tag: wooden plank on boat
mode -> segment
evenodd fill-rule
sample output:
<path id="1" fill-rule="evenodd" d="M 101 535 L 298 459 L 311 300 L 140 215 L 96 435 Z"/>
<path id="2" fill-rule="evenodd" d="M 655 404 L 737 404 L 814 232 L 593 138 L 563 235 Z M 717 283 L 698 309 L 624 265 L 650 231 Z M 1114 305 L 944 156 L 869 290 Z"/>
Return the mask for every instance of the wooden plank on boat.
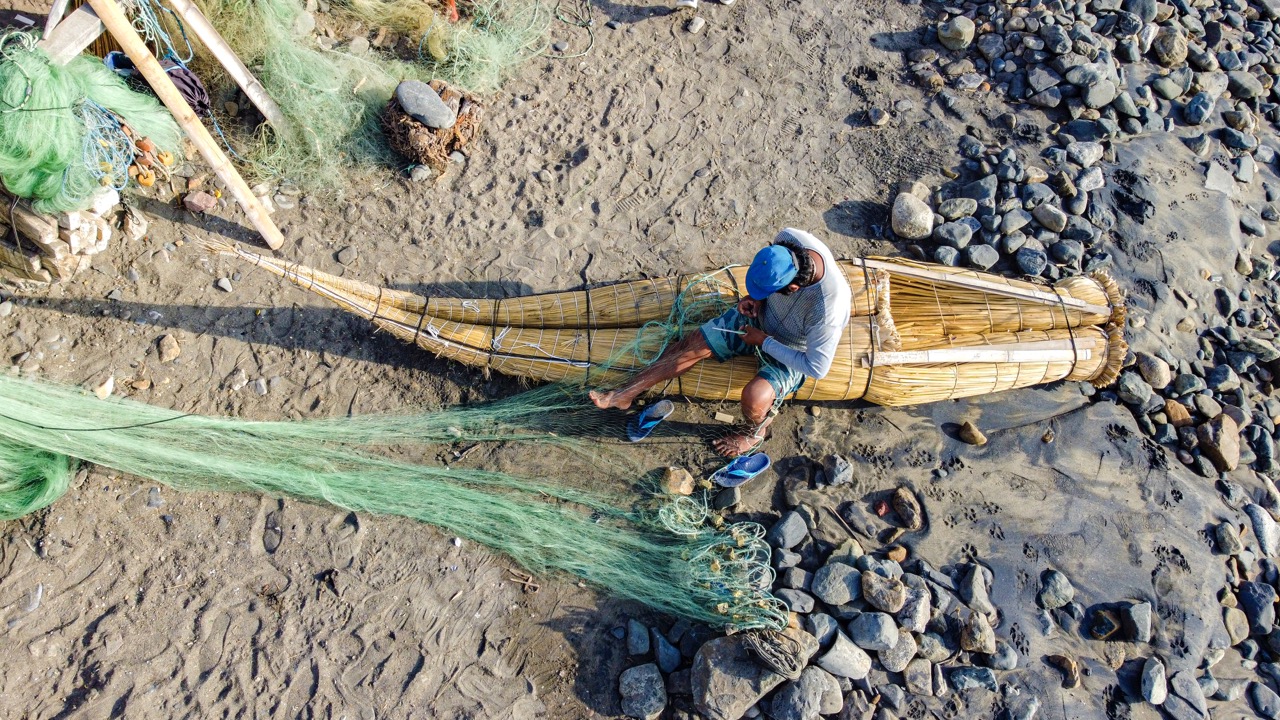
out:
<path id="1" fill-rule="evenodd" d="M 1076 350 L 1066 349 L 1005 349 L 990 347 L 888 352 L 877 352 L 874 358 L 863 358 L 863 367 L 877 367 L 903 365 L 956 363 L 1023 363 L 1046 362 L 1072 362 L 1091 358 L 1092 351 L 1087 349 Z"/>
<path id="2" fill-rule="evenodd" d="M 1009 297 L 1021 298 L 1049 305 L 1062 305 L 1094 314 L 1111 315 L 1111 308 L 1091 304 L 1077 298 L 1033 289 L 1014 287 L 977 278 L 956 275 L 869 259 L 862 260 L 868 267 L 879 268 L 894 273 L 983 291 Z"/>

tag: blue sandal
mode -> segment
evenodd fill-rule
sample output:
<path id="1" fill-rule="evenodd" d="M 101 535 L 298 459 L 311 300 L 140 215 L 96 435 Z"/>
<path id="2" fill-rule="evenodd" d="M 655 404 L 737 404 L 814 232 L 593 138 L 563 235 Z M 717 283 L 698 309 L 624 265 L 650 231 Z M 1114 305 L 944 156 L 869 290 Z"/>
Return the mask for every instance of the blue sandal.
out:
<path id="1" fill-rule="evenodd" d="M 627 425 L 627 436 L 630 442 L 639 442 L 648 437 L 659 424 L 674 412 L 674 404 L 669 400 L 662 400 L 647 407 L 642 411 L 631 418 Z"/>
<path id="2" fill-rule="evenodd" d="M 771 466 L 771 460 L 766 453 L 756 453 L 749 455 L 739 456 L 714 473 L 711 478 L 712 482 L 723 487 L 737 487 L 742 485 L 766 470 Z"/>

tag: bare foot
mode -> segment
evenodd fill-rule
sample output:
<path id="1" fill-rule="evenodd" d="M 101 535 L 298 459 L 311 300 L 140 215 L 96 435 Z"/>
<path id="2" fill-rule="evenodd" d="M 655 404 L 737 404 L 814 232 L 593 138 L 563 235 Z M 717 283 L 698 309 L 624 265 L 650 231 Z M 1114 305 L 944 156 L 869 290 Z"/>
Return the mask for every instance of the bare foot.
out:
<path id="1" fill-rule="evenodd" d="M 720 455 L 727 457 L 735 457 L 745 454 L 754 448 L 761 442 L 760 438 L 748 433 L 737 433 L 714 441 L 713 446 Z"/>
<path id="2" fill-rule="evenodd" d="M 607 409 L 614 408 L 624 410 L 628 409 L 632 403 L 631 399 L 626 398 L 616 391 L 607 391 L 593 390 L 589 392 L 589 396 L 593 403 L 600 409 Z"/>

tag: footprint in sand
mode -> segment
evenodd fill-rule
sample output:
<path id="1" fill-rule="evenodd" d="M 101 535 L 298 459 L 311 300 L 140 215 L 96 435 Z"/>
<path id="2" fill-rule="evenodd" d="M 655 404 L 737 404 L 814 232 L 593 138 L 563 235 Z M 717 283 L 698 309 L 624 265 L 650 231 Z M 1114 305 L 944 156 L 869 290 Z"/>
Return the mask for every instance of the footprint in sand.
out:
<path id="1" fill-rule="evenodd" d="M 279 507 L 266 515 L 262 537 L 263 547 L 268 554 L 273 554 L 278 549 L 282 542 L 283 538 L 283 530 L 281 524 L 281 516 L 283 509 L 283 501 L 279 501 Z"/>

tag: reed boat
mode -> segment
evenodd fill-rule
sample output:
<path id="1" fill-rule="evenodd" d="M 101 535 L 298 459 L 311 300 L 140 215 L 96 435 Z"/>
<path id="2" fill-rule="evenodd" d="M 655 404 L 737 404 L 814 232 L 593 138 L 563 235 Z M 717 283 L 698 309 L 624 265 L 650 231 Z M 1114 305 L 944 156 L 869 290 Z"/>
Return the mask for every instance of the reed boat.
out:
<path id="1" fill-rule="evenodd" d="M 1087 381 L 1100 388 L 1115 382 L 1129 348 L 1123 336 L 1126 303 L 1115 281 L 1103 271 L 1069 277 L 1050 284 L 895 258 L 869 257 L 840 261 L 839 267 L 852 289 L 851 317 L 830 372 L 820 380 L 806 382 L 792 399 L 821 401 L 861 399 L 885 406 L 903 406 L 982 395 L 1063 380 Z M 497 299 L 428 297 L 347 279 L 229 245 L 213 244 L 211 249 L 249 262 L 366 319 L 398 338 L 453 361 L 538 381 L 610 387 L 651 362 L 671 340 L 724 310 L 744 295 L 745 265 L 697 274 L 619 282 L 586 289 Z M 708 361 L 650 392 L 713 400 L 736 400 L 759 366 L 756 357 L 740 357 L 724 363 Z"/>

